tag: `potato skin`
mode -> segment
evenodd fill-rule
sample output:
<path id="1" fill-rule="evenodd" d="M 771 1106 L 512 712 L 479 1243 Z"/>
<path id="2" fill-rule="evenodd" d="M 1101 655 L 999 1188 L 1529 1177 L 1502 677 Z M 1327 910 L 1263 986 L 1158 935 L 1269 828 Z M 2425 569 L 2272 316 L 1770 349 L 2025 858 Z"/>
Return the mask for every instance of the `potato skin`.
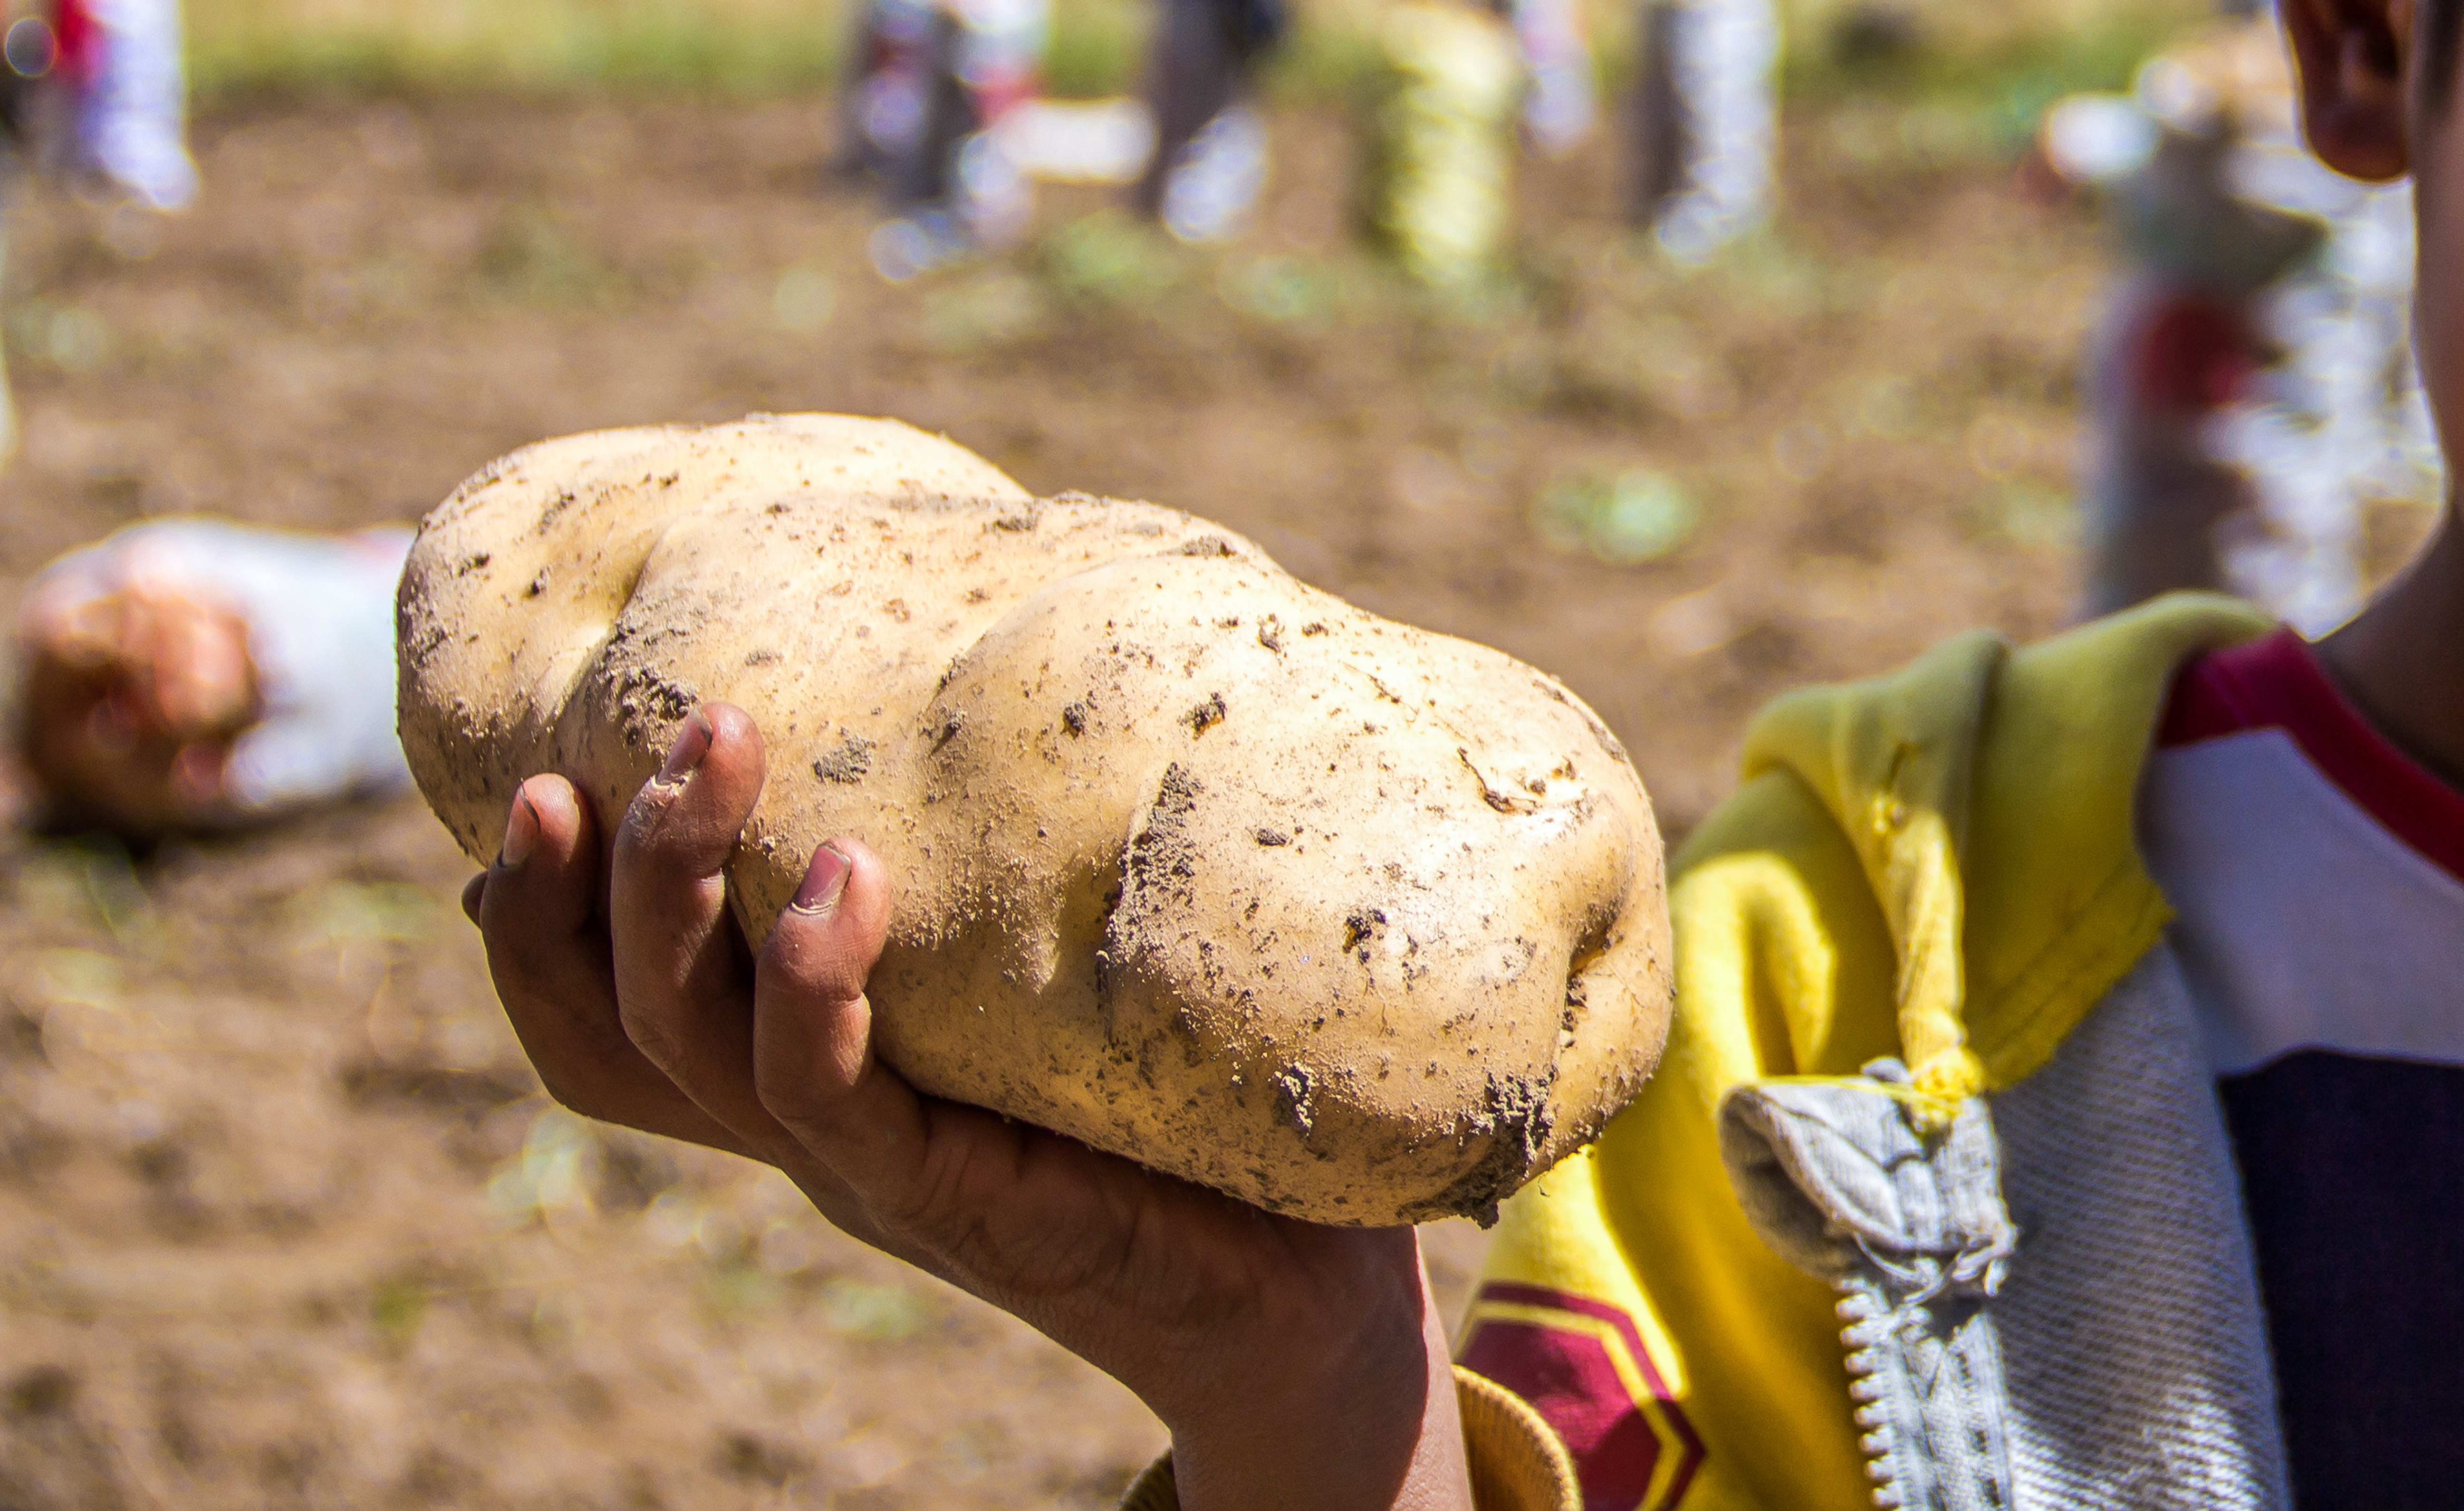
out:
<path id="1" fill-rule="evenodd" d="M 749 939 L 764 938 L 820 840 L 851 833 L 880 852 L 903 888 L 870 990 L 883 1057 L 925 1092 L 989 1106 L 1281 1213 L 1352 1226 L 1476 1215 L 1591 1137 L 1638 1090 L 1662 1042 L 1671 985 L 1660 840 L 1648 800 L 1617 743 L 1571 692 L 1503 653 L 1378 619 L 1292 580 L 1245 538 L 1178 512 L 1074 494 L 1036 501 L 979 457 L 891 421 L 757 416 L 731 426 L 613 431 L 543 443 L 493 464 L 429 515 L 405 572 L 400 602 L 403 745 L 431 804 L 474 861 L 494 854 L 518 779 L 558 770 L 614 815 L 654 771 L 680 719 L 706 699 L 739 703 L 765 734 L 771 775 L 731 870 L 731 896 Z"/>

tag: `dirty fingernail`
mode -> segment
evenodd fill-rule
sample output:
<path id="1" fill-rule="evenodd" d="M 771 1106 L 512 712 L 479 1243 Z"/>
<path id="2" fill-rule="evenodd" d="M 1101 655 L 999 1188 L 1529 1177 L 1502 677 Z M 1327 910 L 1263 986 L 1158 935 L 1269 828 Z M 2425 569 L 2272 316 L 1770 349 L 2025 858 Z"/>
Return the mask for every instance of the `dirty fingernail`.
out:
<path id="1" fill-rule="evenodd" d="M 824 913 L 835 909 L 851 867 L 848 858 L 832 846 L 825 844 L 816 850 L 803 880 L 790 905 L 800 912 Z"/>
<path id="2" fill-rule="evenodd" d="M 509 817 L 506 830 L 500 848 L 499 863 L 508 868 L 520 866 L 533 852 L 539 833 L 539 818 L 526 794 L 517 793 Z"/>
<path id="3" fill-rule="evenodd" d="M 657 778 L 662 784 L 674 785 L 682 782 L 700 763 L 709 751 L 712 737 L 712 727 L 704 715 L 697 711 L 686 720 L 671 749 Z"/>

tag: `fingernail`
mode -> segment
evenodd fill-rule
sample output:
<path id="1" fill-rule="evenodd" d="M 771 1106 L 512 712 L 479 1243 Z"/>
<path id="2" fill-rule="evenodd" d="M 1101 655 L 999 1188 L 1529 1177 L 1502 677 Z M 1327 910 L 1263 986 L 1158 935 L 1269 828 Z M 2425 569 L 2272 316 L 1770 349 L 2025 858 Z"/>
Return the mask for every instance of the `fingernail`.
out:
<path id="1" fill-rule="evenodd" d="M 525 793 L 517 793 L 510 814 L 499 855 L 499 864 L 507 868 L 517 867 L 525 862 L 533 851 L 539 833 L 539 819 Z"/>
<path id="2" fill-rule="evenodd" d="M 808 913 L 826 913 L 836 907 L 851 868 L 848 857 L 826 843 L 815 851 L 803 880 L 790 905 L 797 910 Z"/>
<path id="3" fill-rule="evenodd" d="M 679 732 L 656 779 L 664 785 L 678 785 L 698 766 L 708 752 L 712 737 L 712 728 L 707 718 L 697 711 L 688 718 Z"/>

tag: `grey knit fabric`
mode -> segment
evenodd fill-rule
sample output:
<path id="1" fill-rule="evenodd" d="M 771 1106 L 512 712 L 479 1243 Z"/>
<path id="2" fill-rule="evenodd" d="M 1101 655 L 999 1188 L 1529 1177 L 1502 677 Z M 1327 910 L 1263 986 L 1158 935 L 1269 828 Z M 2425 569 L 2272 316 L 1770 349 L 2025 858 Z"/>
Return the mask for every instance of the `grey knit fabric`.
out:
<path id="1" fill-rule="evenodd" d="M 2022 1238 L 1993 1307 L 2003 1348 L 2019 1506 L 2074 1508 L 2274 1508 L 2291 1504 L 2263 1316 L 2226 1127 L 2199 1048 L 2188 990 L 2169 947 L 2158 946 L 2091 1014 L 2042 1070 L 1991 1099 L 2002 1144 L 2002 1191 Z"/>
<path id="2" fill-rule="evenodd" d="M 1799 1268 L 1839 1287 L 1853 1392 L 1880 1505 L 1942 1511 L 2274 1510 L 2290 1506 L 2266 1336 L 2237 1180 L 2213 1084 L 2200 1057 L 2188 992 L 2172 953 L 2160 945 L 2113 989 L 2038 1073 L 1990 1099 L 1971 1100 L 1947 1136 L 1921 1138 L 1886 1084 L 1906 1080 L 1896 1061 L 1867 1066 L 1867 1083 L 1781 1079 L 1737 1089 L 1722 1104 L 1722 1153 L 1746 1213 L 1767 1243 Z"/>
<path id="3" fill-rule="evenodd" d="M 1751 1222 L 1783 1258 L 1838 1287 L 1848 1368 L 1878 1505 L 1939 1511 L 2004 1511 L 2013 1503 L 2003 1370 L 1990 1299 L 1998 1287 L 2014 1236 L 1999 1196 L 1992 1123 L 1985 1101 L 1971 1098 L 1947 1134 L 1927 1139 L 1911 1127 L 1904 1103 L 1885 1088 L 1908 1079 L 1898 1061 L 1869 1064 L 1864 1081 L 1782 1081 L 1740 1088 L 1722 1104 L 1722 1156 Z"/>

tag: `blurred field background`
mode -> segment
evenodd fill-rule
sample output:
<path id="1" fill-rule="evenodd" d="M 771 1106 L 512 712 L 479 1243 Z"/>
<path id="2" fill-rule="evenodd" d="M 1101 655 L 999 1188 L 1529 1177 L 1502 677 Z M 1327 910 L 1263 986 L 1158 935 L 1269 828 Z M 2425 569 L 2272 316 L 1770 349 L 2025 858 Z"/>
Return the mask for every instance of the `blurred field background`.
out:
<path id="1" fill-rule="evenodd" d="M 198 0 L 187 9 L 194 79 L 205 99 L 270 89 L 385 87 L 453 92 L 605 87 L 774 96 L 818 86 L 833 77 L 848 25 L 840 0 Z M 2044 0 L 1991 5 L 1947 0 L 1782 0 L 1792 87 L 1799 93 L 1892 81 L 2033 109 L 2027 95 L 2124 80 L 2152 42 L 2211 13 L 2199 0 Z M 1151 16 L 1135 0 L 1058 0 L 1046 84 L 1057 95 L 1102 95 L 1132 86 Z M 1302 0 L 1296 39 L 1277 67 L 1286 95 L 1326 97 L 1357 74 L 1375 0 Z M 1606 74 L 1624 72 L 1635 43 L 1632 7 L 1593 0 L 1589 19 Z"/>
<path id="2" fill-rule="evenodd" d="M 417 516 L 488 458 L 537 437 L 598 427 L 815 407 L 900 416 L 971 445 L 1042 493 L 1078 488 L 1187 507 L 1252 535 L 1302 577 L 1392 616 L 1496 644 L 1567 679 L 1623 736 L 1675 834 L 1722 797 L 1749 711 L 1789 685 L 1875 672 L 1971 624 L 2031 638 L 2059 626 L 2073 599 L 2079 353 L 2108 265 L 2095 209 L 2026 193 L 2014 167 L 2035 111 L 2064 88 L 2122 83 L 2155 36 L 2192 12 L 2110 0 L 1797 16 L 1778 226 L 1703 271 L 1672 269 L 1624 229 L 1617 145 L 1523 171 L 1512 265 L 1479 303 L 1443 304 L 1398 285 L 1350 246 L 1346 92 L 1367 0 L 1311 5 L 1276 85 L 1274 182 L 1255 225 L 1229 247 L 1196 252 L 1126 222 L 1093 190 L 1047 192 L 1027 243 L 981 265 L 891 288 L 865 263 L 871 198 L 833 173 L 835 8 L 760 0 L 583 5 L 575 0 L 209 0 L 193 8 L 203 201 L 166 223 L 24 192 L 11 203 L 0 313 L 25 438 L 0 485 L 0 612 L 51 555 L 139 516 L 195 510 L 320 528 Z M 94 838 L 0 838 L 0 1507 L 14 1511 L 291 1507 L 1102 1507 L 1163 1439 L 1119 1389 L 1021 1327 L 836 1237 L 775 1176 L 579 1123 L 546 1106 L 504 1026 L 453 896 L 470 866 L 409 801 L 137 857 Z M 1120 0 L 1064 0 L 1053 72 L 1075 94 L 1123 87 L 1133 73 L 1143 12 Z M 1429 1237 L 1446 1303 L 1463 1297 L 1481 1237 L 1459 1223 Z M 1622 70 L 1621 13 L 1601 9 L 1608 78 Z M 2383 566 L 2418 526 L 2387 519 Z"/>

